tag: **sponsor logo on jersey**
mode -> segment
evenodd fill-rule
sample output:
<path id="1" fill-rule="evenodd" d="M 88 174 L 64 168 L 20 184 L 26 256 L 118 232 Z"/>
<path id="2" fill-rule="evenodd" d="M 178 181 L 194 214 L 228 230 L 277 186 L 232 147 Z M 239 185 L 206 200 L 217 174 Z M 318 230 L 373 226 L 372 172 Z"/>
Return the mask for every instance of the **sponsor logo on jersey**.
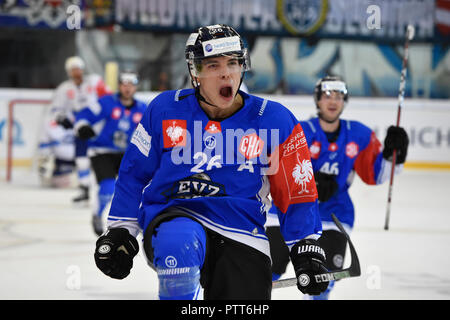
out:
<path id="1" fill-rule="evenodd" d="M 349 158 L 353 158 L 358 155 L 359 151 L 359 145 L 354 142 L 349 142 L 346 146 L 345 152 L 346 154 Z"/>
<path id="2" fill-rule="evenodd" d="M 121 117 L 122 113 L 122 109 L 119 107 L 114 107 L 111 113 L 111 118 L 115 120 L 119 119 Z"/>
<path id="3" fill-rule="evenodd" d="M 176 268 L 177 264 L 177 261 L 175 257 L 171 256 L 167 256 L 165 260 L 165 265 L 169 268 Z"/>
<path id="4" fill-rule="evenodd" d="M 308 184 L 312 179 L 314 174 L 312 164 L 310 160 L 302 160 L 298 159 L 298 163 L 294 166 L 294 168 L 292 172 L 292 176 L 294 179 L 295 183 L 299 185 L 301 187 L 299 191 L 298 192 L 300 195 L 304 193 L 310 193 L 310 190 L 308 190 Z"/>
<path id="5" fill-rule="evenodd" d="M 186 120 L 174 119 L 168 120 L 162 120 L 163 138 L 164 148 L 170 148 L 184 146 L 186 145 L 186 130 L 187 126 L 186 124 Z"/>
<path id="6" fill-rule="evenodd" d="M 162 195 L 165 196 L 167 201 L 174 199 L 190 199 L 194 198 L 203 197 L 226 196 L 225 187 L 221 184 L 217 183 L 212 180 L 208 174 L 204 173 L 198 173 L 191 176 L 176 182 L 168 189 L 162 192 Z"/>
<path id="7" fill-rule="evenodd" d="M 264 142 L 256 133 L 252 133 L 252 134 L 242 137 L 240 143 L 239 148 L 239 152 L 243 155 L 244 155 L 246 159 L 250 159 L 255 158 L 261 155 L 263 149 L 264 143 Z"/>
<path id="8" fill-rule="evenodd" d="M 142 154 L 148 157 L 151 147 L 151 137 L 142 125 L 143 124 L 139 124 L 134 132 L 130 142 L 136 146 Z"/>
<path id="9" fill-rule="evenodd" d="M 213 136 L 206 136 L 204 139 L 204 144 L 207 149 L 211 149 L 211 150 L 215 148 L 217 143 L 216 140 L 217 139 Z"/>
<path id="10" fill-rule="evenodd" d="M 321 143 L 317 141 L 313 141 L 315 142 L 311 144 L 310 149 L 310 154 L 312 159 L 318 159 L 320 154 L 321 148 Z"/>

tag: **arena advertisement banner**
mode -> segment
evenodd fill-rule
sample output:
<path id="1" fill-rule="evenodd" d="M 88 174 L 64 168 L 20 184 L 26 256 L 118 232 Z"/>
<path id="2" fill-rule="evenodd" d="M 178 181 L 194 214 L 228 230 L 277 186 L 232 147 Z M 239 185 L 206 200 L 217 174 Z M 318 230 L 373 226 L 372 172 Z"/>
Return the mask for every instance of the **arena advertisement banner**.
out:
<path id="1" fill-rule="evenodd" d="M 450 37 L 450 1 L 446 0 L 306 0 L 109 0 L 105 1 L 83 0 L 43 0 L 39 1 L 21 0 L 1 0 L 0 5 L 0 26 L 19 26 L 76 29 L 84 27 L 98 27 L 113 26 L 128 29 L 173 32 L 189 32 L 201 25 L 222 23 L 232 25 L 240 32 L 247 35 L 296 36 L 311 36 L 319 38 L 336 38 L 378 41 L 397 41 L 403 38 L 407 24 L 413 24 L 416 29 L 416 40 L 421 41 L 446 42 Z"/>
<path id="2" fill-rule="evenodd" d="M 450 6 L 447 0 L 397 0 L 393 1 L 377 0 L 268 0 L 178 0 L 115 0 L 114 5 L 115 22 L 128 29 L 145 29 L 165 31 L 188 32 L 201 25 L 221 23 L 233 25 L 239 32 L 247 35 L 251 34 L 279 36 L 313 36 L 319 38 L 359 39 L 374 41 L 397 41 L 404 38 L 406 25 L 413 24 L 416 29 L 416 41 L 447 41 L 449 37 L 449 23 Z"/>
<path id="3" fill-rule="evenodd" d="M 2 0 L 0 3 L 0 26 L 15 27 L 21 27 L 53 29 L 66 29 L 71 30 L 83 28 L 83 14 L 84 4 L 82 0 L 43 0 L 39 1 L 23 0 Z"/>

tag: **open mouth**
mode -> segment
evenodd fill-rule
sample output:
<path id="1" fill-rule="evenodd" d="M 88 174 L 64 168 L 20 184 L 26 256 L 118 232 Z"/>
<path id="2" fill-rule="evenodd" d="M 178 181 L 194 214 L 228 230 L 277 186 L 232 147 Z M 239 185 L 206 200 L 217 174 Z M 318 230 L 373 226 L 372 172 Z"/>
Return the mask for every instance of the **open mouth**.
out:
<path id="1" fill-rule="evenodd" d="M 219 92 L 221 96 L 228 99 L 229 98 L 232 96 L 232 87 L 230 86 L 224 86 L 226 87 L 222 87 Z"/>

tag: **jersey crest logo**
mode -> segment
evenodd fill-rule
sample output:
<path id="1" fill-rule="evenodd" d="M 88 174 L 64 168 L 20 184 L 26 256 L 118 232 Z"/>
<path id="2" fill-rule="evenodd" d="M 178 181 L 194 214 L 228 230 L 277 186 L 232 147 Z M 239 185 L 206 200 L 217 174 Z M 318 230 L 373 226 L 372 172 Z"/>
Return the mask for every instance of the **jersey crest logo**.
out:
<path id="1" fill-rule="evenodd" d="M 332 143 L 330 143 L 328 149 L 329 151 L 333 152 L 337 151 L 338 147 L 338 145 L 334 142 Z"/>
<path id="2" fill-rule="evenodd" d="M 221 132 L 221 127 L 220 122 L 213 121 L 209 121 L 206 126 L 204 130 L 210 133 L 213 134 Z"/>
<path id="3" fill-rule="evenodd" d="M 75 91 L 71 89 L 66 92 L 68 99 L 72 99 L 71 100 L 75 98 Z"/>
<path id="4" fill-rule="evenodd" d="M 359 146 L 355 142 L 351 142 L 346 145 L 346 154 L 349 158 L 353 158 L 358 155 L 359 150 Z"/>
<path id="5" fill-rule="evenodd" d="M 294 179 L 295 183 L 299 185 L 301 188 L 299 192 L 298 190 L 298 194 L 309 193 L 309 191 L 307 188 L 307 184 L 312 180 L 313 176 L 313 167 L 311 161 L 307 160 L 304 160 L 300 161 L 297 155 L 297 163 L 294 167 L 292 174 L 292 176 Z"/>
<path id="6" fill-rule="evenodd" d="M 318 159 L 320 154 L 321 148 L 321 143 L 317 141 L 313 141 L 315 142 L 311 144 L 310 151 L 310 155 L 312 159 Z"/>
<path id="7" fill-rule="evenodd" d="M 166 197 L 167 202 L 172 199 L 189 199 L 201 197 L 213 197 L 226 196 L 225 186 L 219 183 L 212 181 L 211 177 L 205 173 L 198 173 L 173 183 L 171 187 L 163 191 L 161 194 Z"/>
<path id="8" fill-rule="evenodd" d="M 251 160 L 249 159 L 255 158 L 261 155 L 263 149 L 264 143 L 264 142 L 256 133 L 252 133 L 241 138 L 241 139 L 239 147 L 239 152 L 244 155 L 246 159 Z"/>
<path id="9" fill-rule="evenodd" d="M 117 107 L 113 108 L 113 109 L 111 113 L 111 118 L 115 120 L 119 119 L 121 117 L 122 113 L 122 111 L 120 107 Z"/>
<path id="10" fill-rule="evenodd" d="M 181 146 L 186 146 L 186 120 L 173 119 L 175 120 L 164 120 L 162 125 L 163 129 L 163 136 L 164 148 L 169 148 Z"/>
<path id="11" fill-rule="evenodd" d="M 138 112 L 134 113 L 134 114 L 132 118 L 133 122 L 137 124 L 138 123 L 141 121 L 142 117 L 142 113 Z"/>

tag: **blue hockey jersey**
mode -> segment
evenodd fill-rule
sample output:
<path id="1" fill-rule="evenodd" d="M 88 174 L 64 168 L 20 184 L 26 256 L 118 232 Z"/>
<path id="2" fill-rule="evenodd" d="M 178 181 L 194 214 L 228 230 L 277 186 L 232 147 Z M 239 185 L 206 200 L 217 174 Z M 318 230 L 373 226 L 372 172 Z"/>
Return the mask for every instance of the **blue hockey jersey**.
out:
<path id="1" fill-rule="evenodd" d="M 309 120 L 300 122 L 304 131 L 310 150 L 310 154 L 314 172 L 319 171 L 329 174 L 333 174 L 337 175 L 337 182 L 339 186 L 338 192 L 325 202 L 319 202 L 319 209 L 324 229 L 329 226 L 334 227 L 334 223 L 331 217 L 332 212 L 344 224 L 352 229 L 354 222 L 354 207 L 351 199 L 349 195 L 348 190 L 353 180 L 355 172 L 366 183 L 372 185 L 383 183 L 388 177 L 391 169 L 391 162 L 386 161 L 382 156 L 382 146 L 373 131 L 366 126 L 359 122 L 341 119 L 339 133 L 336 141 L 330 143 L 320 125 L 318 118 L 313 118 Z"/>
<path id="2" fill-rule="evenodd" d="M 89 149 L 88 154 L 90 156 L 101 153 L 114 152 L 125 152 L 126 148 L 137 125 L 140 121 L 145 111 L 146 107 L 145 103 L 135 99 L 133 106 L 126 108 L 121 102 L 118 94 L 104 96 L 98 100 L 98 103 L 90 105 L 77 113 L 75 127 L 76 129 L 86 124 L 91 126 L 98 135 L 88 140 Z"/>
<path id="3" fill-rule="evenodd" d="M 221 121 L 210 120 L 199 104 L 193 89 L 162 92 L 151 102 L 133 136 L 122 161 L 108 220 L 109 227 L 125 226 L 131 231 L 133 224 L 144 230 L 152 220 L 164 210 L 170 207 L 176 207 L 200 221 L 204 226 L 229 238 L 251 246 L 270 256 L 269 246 L 264 227 L 267 211 L 270 207 L 269 192 L 280 209 L 281 230 L 288 246 L 306 237 L 318 238 L 321 233 L 321 223 L 318 211 L 317 193 L 307 144 L 300 124 L 288 109 L 278 103 L 240 92 L 244 100 L 244 106 L 231 116 Z"/>

